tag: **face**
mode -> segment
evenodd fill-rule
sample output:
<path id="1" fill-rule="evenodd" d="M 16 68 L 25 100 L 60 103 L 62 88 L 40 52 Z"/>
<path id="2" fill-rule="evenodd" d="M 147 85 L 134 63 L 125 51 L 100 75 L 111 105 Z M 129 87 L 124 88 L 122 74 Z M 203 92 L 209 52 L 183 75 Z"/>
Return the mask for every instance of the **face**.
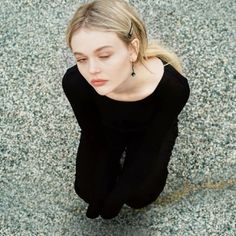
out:
<path id="1" fill-rule="evenodd" d="M 76 59 L 78 68 L 80 72 L 90 85 L 95 89 L 98 94 L 103 95 L 107 95 L 110 93 L 122 90 L 125 85 L 125 82 L 130 79 L 131 72 L 132 68 L 131 66 L 131 62 L 134 52 L 122 42 L 114 32 L 97 31 L 85 29 L 81 29 L 73 34 L 71 41 L 71 47 Z"/>

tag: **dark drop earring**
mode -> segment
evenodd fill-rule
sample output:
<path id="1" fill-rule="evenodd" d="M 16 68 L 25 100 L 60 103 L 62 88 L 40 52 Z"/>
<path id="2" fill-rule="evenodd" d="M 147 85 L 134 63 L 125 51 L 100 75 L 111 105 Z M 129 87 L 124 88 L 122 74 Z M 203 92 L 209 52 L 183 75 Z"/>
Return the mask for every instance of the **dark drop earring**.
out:
<path id="1" fill-rule="evenodd" d="M 132 63 L 132 71 L 131 76 L 134 77 L 135 77 L 136 74 L 134 70 L 134 63 Z"/>

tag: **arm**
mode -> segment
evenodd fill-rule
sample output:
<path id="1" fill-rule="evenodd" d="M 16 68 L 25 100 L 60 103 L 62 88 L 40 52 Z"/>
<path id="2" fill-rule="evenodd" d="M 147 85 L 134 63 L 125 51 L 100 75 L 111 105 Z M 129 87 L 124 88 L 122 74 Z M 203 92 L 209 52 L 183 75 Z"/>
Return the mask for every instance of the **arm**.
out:
<path id="1" fill-rule="evenodd" d="M 108 146 L 104 146 L 105 140 L 107 138 L 101 125 L 99 113 L 93 99 L 94 91 L 81 75 L 77 69 L 77 67 L 69 68 L 62 79 L 62 86 L 65 94 L 73 110 L 74 114 L 81 129 L 81 140 L 78 151 L 79 168 L 78 173 L 80 185 L 79 186 L 80 196 L 89 203 L 87 214 L 88 217 L 93 218 L 97 217 L 99 212 L 100 207 L 109 191 L 114 173 L 111 173 L 111 169 L 110 167 L 113 163 L 110 164 L 112 155 L 114 156 Z"/>
<path id="2" fill-rule="evenodd" d="M 141 189 L 145 192 L 143 188 L 145 181 L 151 181 L 150 177 L 149 177 L 154 168 L 157 154 L 159 152 L 163 138 L 184 107 L 189 97 L 190 89 L 187 81 L 184 77 L 178 76 L 168 78 L 165 84 L 158 92 L 158 99 L 159 101 L 157 111 L 149 127 L 142 140 L 141 145 L 137 145 L 137 150 L 135 153 L 135 160 L 133 160 L 124 167 L 122 175 L 117 184 L 106 200 L 101 215 L 105 218 L 111 218 L 117 215 L 124 203 L 135 193 L 137 189 Z"/>

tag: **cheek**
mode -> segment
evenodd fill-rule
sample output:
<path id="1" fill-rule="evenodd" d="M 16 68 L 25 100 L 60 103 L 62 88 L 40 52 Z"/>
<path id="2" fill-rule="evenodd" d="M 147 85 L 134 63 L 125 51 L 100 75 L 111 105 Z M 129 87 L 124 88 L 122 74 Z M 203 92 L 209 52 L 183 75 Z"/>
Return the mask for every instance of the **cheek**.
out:
<path id="1" fill-rule="evenodd" d="M 109 66 L 106 69 L 107 72 L 108 70 L 110 75 L 111 74 L 116 78 L 117 76 L 121 78 L 127 77 L 127 75 L 130 71 L 131 65 L 127 56 L 127 55 L 123 54 L 125 55 L 119 55 L 115 57 L 109 62 Z"/>

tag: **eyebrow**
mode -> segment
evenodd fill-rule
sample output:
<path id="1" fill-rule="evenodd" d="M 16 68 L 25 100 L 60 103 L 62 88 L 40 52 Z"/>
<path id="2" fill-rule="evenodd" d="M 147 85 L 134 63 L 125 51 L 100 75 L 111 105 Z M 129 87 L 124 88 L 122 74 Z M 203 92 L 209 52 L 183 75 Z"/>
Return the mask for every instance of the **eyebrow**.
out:
<path id="1" fill-rule="evenodd" d="M 98 52 L 106 48 L 112 48 L 112 46 L 108 45 L 104 46 L 101 47 L 96 49 L 95 52 Z M 72 54 L 77 55 L 85 55 L 83 53 L 79 52 L 75 52 Z"/>

